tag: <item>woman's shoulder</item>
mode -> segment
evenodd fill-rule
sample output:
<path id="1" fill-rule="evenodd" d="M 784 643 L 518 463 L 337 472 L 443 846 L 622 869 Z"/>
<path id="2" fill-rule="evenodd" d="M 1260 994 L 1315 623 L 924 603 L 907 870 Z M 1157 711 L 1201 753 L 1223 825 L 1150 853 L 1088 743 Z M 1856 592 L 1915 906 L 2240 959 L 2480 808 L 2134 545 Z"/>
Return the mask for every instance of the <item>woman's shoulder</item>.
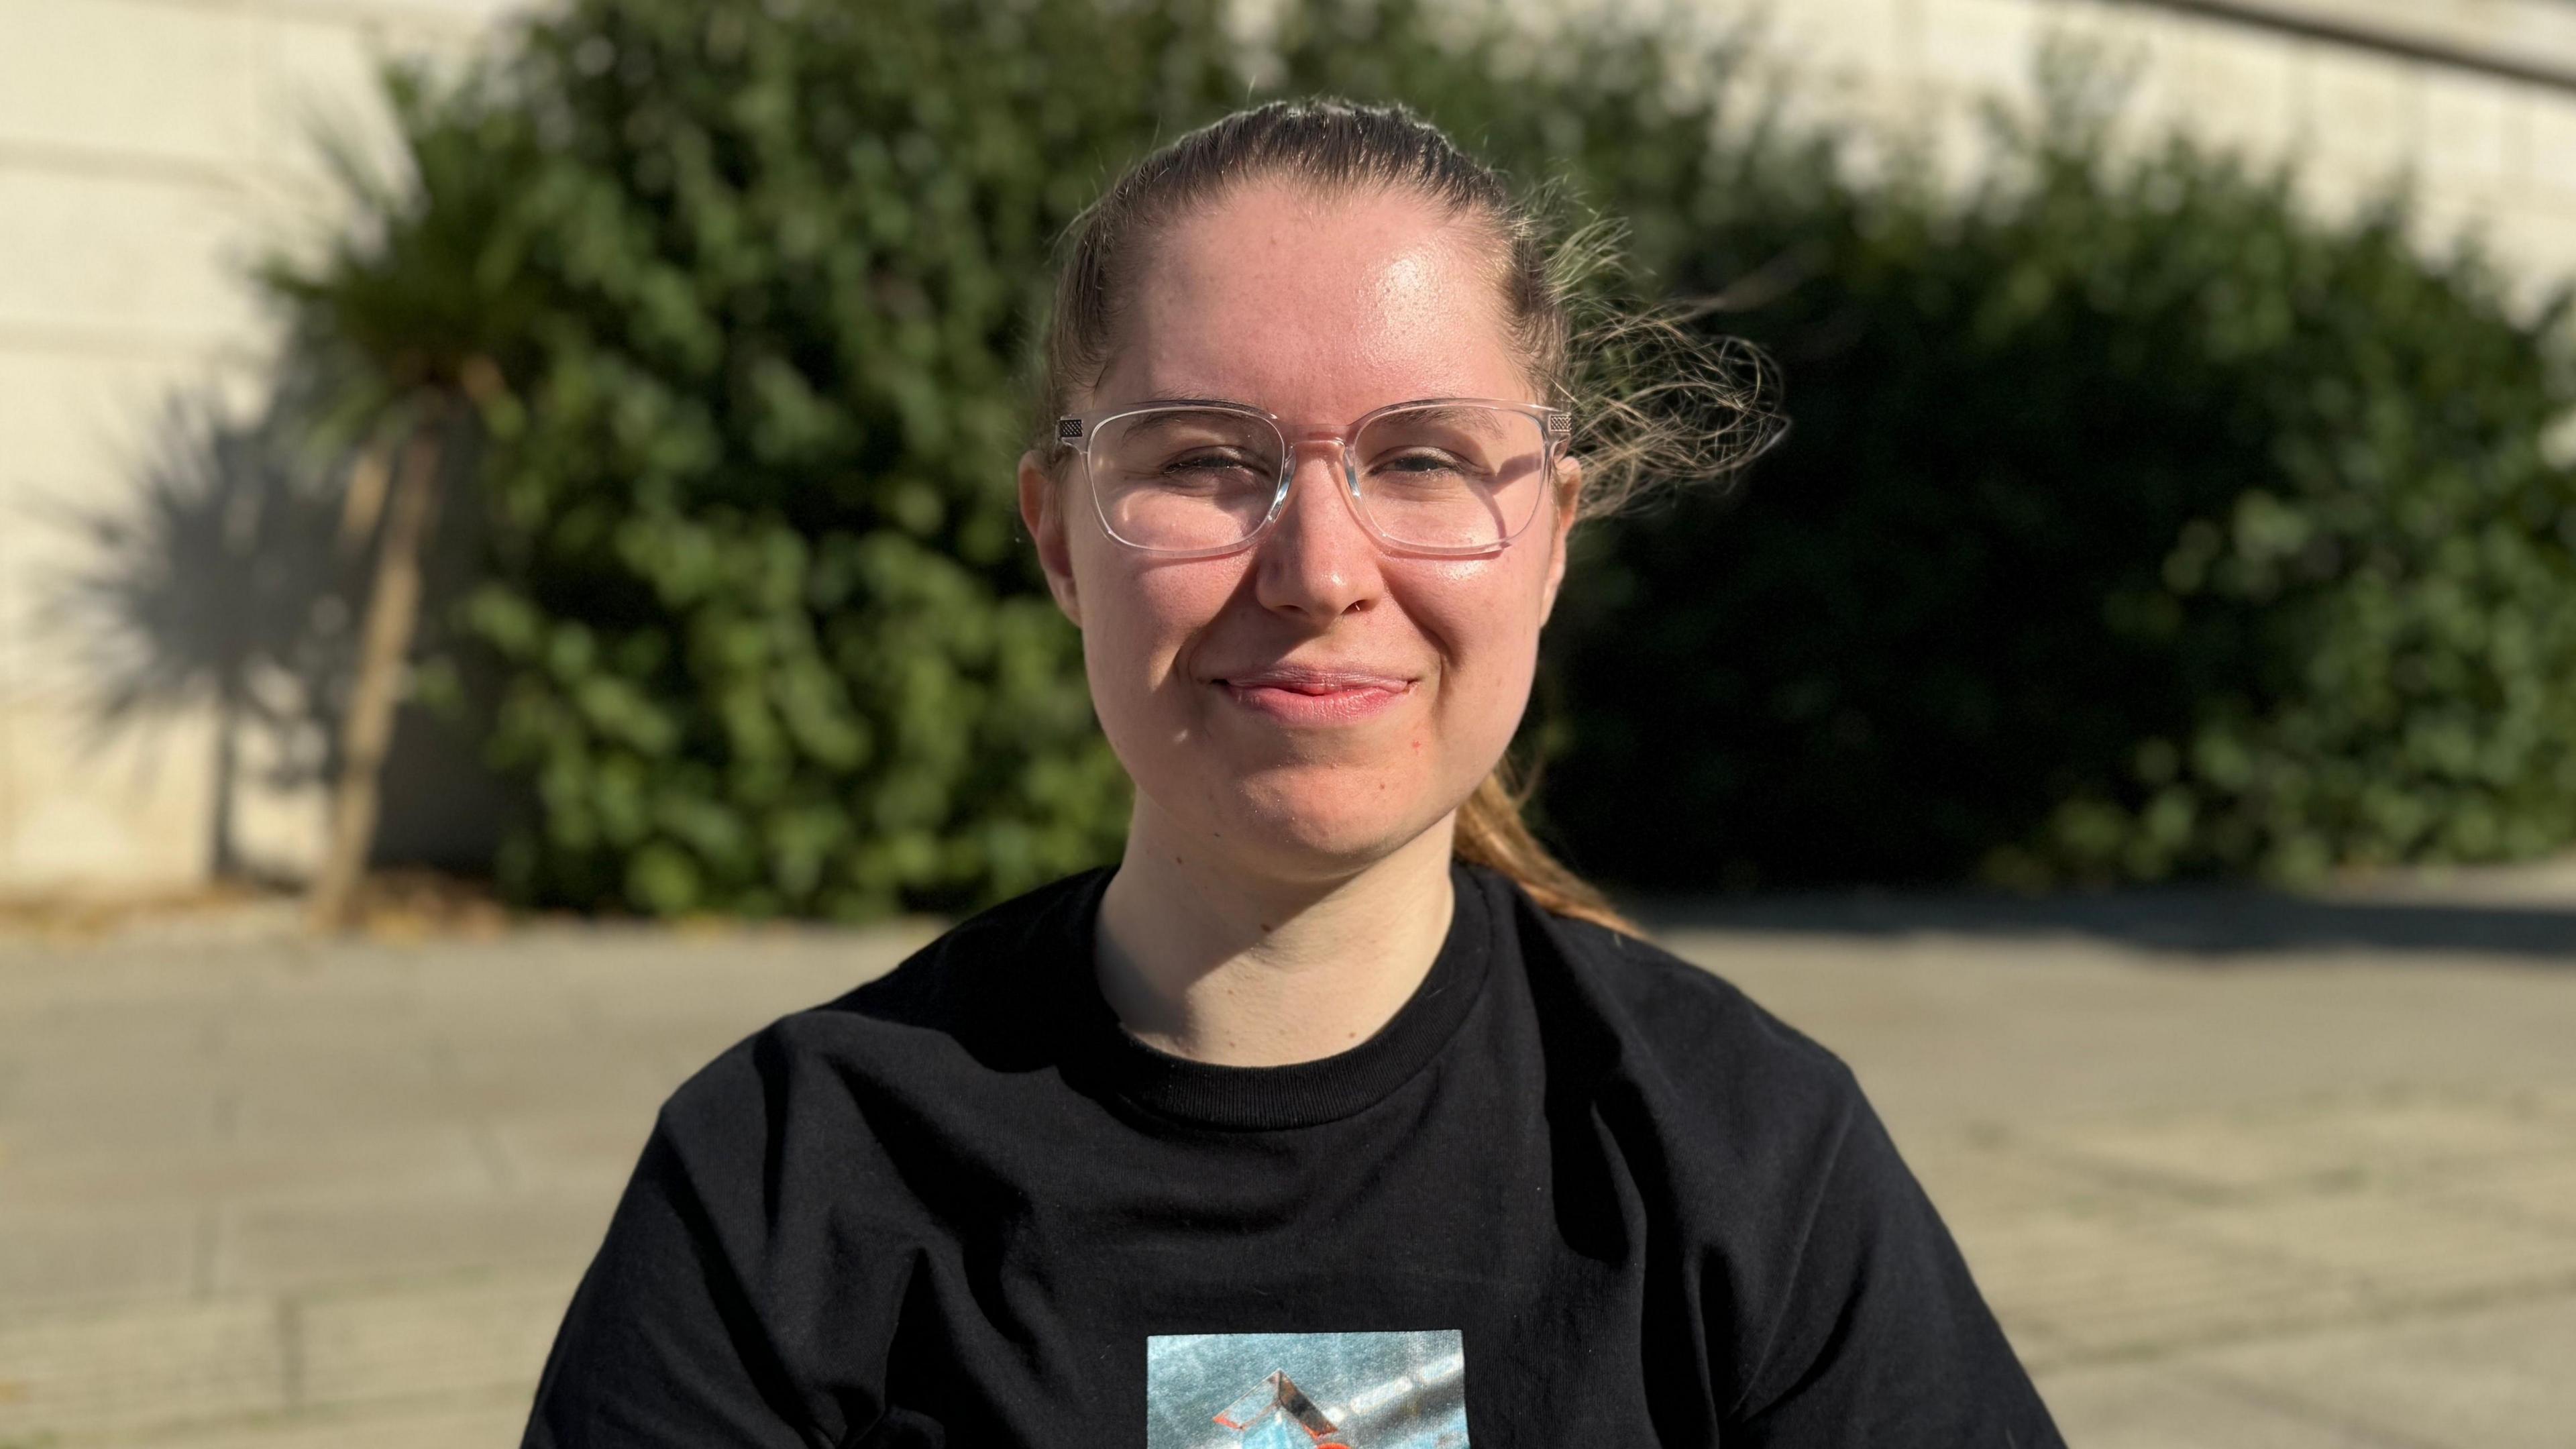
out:
<path id="1" fill-rule="evenodd" d="M 727 1132 L 739 1131 L 748 1114 L 772 1117 L 816 1086 L 837 1099 L 866 1084 L 933 1093 L 965 1076 L 1027 1063 L 1044 1052 L 1043 1030 L 1051 999 L 1067 978 L 1070 955 L 1088 948 L 1078 929 L 1083 907 L 1107 870 L 1096 868 L 1059 879 L 979 911 L 945 930 L 885 972 L 830 1000 L 784 1014 L 742 1038 L 683 1082 L 663 1106 L 665 1125 L 703 1123 Z"/>
<path id="2" fill-rule="evenodd" d="M 1646 937 L 1547 910 L 1515 887 L 1522 922 L 1523 952 L 1532 969 L 1534 990 L 1547 991 L 1545 978 L 1555 975 L 1562 1008 L 1593 1023 L 1615 1056 L 1633 1074 L 1694 1096 L 1737 1103 L 1765 1099 L 1774 1110 L 1803 1100 L 1830 1117 L 1840 1117 L 1862 1101 L 1853 1073 L 1838 1055 L 1758 1002 L 1725 977 Z"/>
<path id="3" fill-rule="evenodd" d="M 1689 1227 L 1757 1258 L 1783 1247 L 1809 1209 L 1838 1181 L 1864 1213 L 1909 1211 L 1916 1191 L 1855 1075 L 1839 1056 L 1717 974 L 1654 941 L 1538 908 L 1524 910 L 1523 950 L 1554 1092 L 1580 1093 L 1597 1119 L 1633 1153 L 1652 1154 L 1673 1208 Z"/>

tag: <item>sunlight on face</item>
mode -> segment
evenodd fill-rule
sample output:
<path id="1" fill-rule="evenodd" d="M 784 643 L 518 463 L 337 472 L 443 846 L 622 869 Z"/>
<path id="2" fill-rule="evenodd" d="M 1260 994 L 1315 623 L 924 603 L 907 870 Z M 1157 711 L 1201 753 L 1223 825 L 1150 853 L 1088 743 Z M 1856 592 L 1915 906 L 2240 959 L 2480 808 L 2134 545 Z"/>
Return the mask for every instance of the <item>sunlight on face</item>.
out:
<path id="1" fill-rule="evenodd" d="M 1139 554 L 1105 535 L 1076 469 L 1054 496 L 1063 540 L 1056 594 L 1082 629 L 1089 686 L 1108 739 L 1139 788 L 1139 830 L 1236 856 L 1286 878 L 1317 877 L 1360 867 L 1413 839 L 1461 804 L 1497 762 L 1526 708 L 1539 635 L 1562 570 L 1565 515 L 1546 510 L 1508 547 L 1486 557 L 1436 558 L 1383 553 L 1352 511 L 1331 449 L 1305 448 L 1284 514 L 1254 546 L 1225 557 L 1176 561 Z M 1159 398 L 1220 398 L 1276 412 L 1291 432 L 1340 427 L 1387 403 L 1438 396 L 1539 401 L 1505 324 L 1486 235 L 1409 195 L 1326 196 L 1280 183 L 1254 183 L 1172 228 L 1144 261 L 1110 367 L 1077 410 Z M 1358 677 L 1365 685 L 1330 694 L 1262 685 L 1254 676 L 1300 667 Z"/>

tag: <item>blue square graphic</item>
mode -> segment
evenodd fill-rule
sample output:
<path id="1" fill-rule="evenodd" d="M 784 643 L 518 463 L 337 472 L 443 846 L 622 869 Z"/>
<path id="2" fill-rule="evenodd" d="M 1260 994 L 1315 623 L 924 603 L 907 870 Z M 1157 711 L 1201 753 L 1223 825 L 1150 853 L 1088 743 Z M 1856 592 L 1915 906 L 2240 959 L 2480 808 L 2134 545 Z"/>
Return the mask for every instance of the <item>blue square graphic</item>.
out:
<path id="1" fill-rule="evenodd" d="M 1162 1335 L 1147 1338 L 1147 1449 L 1467 1449 L 1463 1345 L 1459 1330 L 1396 1332 Z"/>

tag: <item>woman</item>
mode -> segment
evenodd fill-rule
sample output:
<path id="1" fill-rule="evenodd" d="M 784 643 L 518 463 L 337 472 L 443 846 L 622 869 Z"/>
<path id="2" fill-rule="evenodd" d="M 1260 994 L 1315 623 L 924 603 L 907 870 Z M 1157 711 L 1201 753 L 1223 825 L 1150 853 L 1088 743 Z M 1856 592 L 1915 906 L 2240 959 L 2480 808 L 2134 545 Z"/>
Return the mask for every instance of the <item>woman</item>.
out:
<path id="1" fill-rule="evenodd" d="M 1842 1064 L 1722 983 L 1647 943 L 1531 840 L 1497 771 L 1521 715 L 1576 519 L 1615 502 L 1638 436 L 1574 451 L 1568 388 L 1580 362 L 1561 251 L 1497 177 L 1405 111 L 1319 101 L 1251 109 L 1176 141 L 1125 175 L 1077 226 L 1047 339 L 1046 429 L 1018 467 L 1021 508 L 1058 604 L 1080 629 L 1096 713 L 1138 790 L 1124 859 L 987 910 L 842 1001 L 785 1018 L 723 1055 L 670 1098 L 547 1363 L 526 1442 L 534 1446 L 1219 1445 L 2047 1445 L 2058 1437 L 1939 1223 Z M 1724 397 L 1722 380 L 1682 377 L 1654 387 Z"/>

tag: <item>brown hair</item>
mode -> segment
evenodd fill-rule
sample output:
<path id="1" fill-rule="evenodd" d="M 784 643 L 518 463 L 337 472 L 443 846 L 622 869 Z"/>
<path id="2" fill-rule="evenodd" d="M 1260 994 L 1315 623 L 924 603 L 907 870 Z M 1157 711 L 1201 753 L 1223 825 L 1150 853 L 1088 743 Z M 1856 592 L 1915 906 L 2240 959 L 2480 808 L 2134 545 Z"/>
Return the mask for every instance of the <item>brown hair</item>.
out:
<path id="1" fill-rule="evenodd" d="M 1174 218 L 1196 211 L 1250 179 L 1285 178 L 1329 192 L 1406 191 L 1489 230 L 1497 251 L 1505 314 L 1541 395 L 1576 413 L 1575 452 L 1584 462 L 1577 518 L 1616 512 L 1660 484 L 1729 474 L 1778 437 L 1783 421 L 1770 403 L 1772 374 L 1762 354 L 1729 339 L 1708 340 L 1685 330 L 1685 310 L 1621 308 L 1593 284 L 1616 269 L 1618 231 L 1604 222 L 1567 223 L 1555 192 L 1517 196 L 1506 179 L 1407 108 L 1316 98 L 1246 108 L 1177 139 L 1132 165 L 1070 228 L 1044 340 L 1032 446 L 1058 455 L 1054 422 L 1110 365 L 1121 303 L 1151 239 Z M 1640 934 L 1600 891 L 1554 858 L 1531 833 L 1522 812 L 1534 785 L 1505 757 L 1458 810 L 1455 850 L 1461 858 L 1503 872 L 1549 911 Z"/>

